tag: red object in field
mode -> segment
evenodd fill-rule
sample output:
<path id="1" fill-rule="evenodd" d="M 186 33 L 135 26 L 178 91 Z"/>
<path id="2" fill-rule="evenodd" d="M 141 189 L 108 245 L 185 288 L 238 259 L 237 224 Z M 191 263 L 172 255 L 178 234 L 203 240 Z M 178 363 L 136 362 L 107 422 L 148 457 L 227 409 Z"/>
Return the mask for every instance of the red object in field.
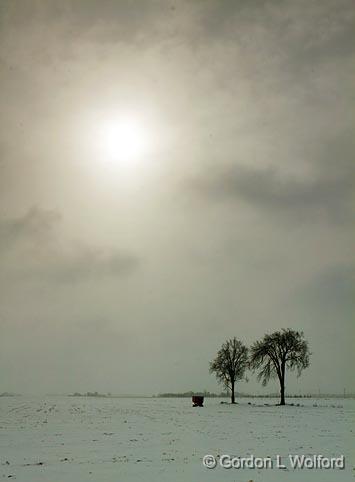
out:
<path id="1" fill-rule="evenodd" d="M 203 407 L 204 397 L 202 396 L 192 396 L 192 399 L 193 407 Z"/>

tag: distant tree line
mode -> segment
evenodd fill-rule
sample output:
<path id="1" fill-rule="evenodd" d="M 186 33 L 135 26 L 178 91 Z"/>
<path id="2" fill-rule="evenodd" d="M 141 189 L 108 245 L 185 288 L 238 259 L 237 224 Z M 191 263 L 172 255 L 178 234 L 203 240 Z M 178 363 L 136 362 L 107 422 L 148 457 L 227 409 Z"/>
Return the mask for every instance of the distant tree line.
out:
<path id="1" fill-rule="evenodd" d="M 96 391 L 94 392 L 87 392 L 83 394 L 78 392 L 76 392 L 68 396 L 79 397 L 101 397 L 105 398 L 107 397 L 111 397 L 111 393 L 103 394 L 100 393 Z"/>
<path id="2" fill-rule="evenodd" d="M 253 343 L 250 349 L 241 341 L 235 337 L 223 343 L 216 356 L 210 363 L 210 372 L 215 374 L 218 381 L 222 384 L 230 391 L 231 399 L 231 403 L 235 403 L 235 387 L 237 382 L 241 380 L 246 380 L 245 373 L 248 368 L 257 372 L 257 376 L 264 386 L 273 378 L 278 379 L 280 386 L 280 405 L 285 405 L 285 397 L 286 375 L 287 370 L 296 371 L 299 377 L 303 370 L 309 366 L 309 362 L 310 354 L 307 341 L 304 338 L 303 332 L 296 331 L 291 329 L 282 329 L 271 334 L 267 334 L 261 339 Z"/>
<path id="3" fill-rule="evenodd" d="M 200 395 L 209 398 L 224 398 L 229 397 L 229 393 L 227 392 L 214 393 L 204 390 L 206 391 L 199 392 L 193 391 L 189 391 L 181 393 L 161 393 L 157 395 L 157 397 L 166 398 L 190 398 L 195 395 Z"/>

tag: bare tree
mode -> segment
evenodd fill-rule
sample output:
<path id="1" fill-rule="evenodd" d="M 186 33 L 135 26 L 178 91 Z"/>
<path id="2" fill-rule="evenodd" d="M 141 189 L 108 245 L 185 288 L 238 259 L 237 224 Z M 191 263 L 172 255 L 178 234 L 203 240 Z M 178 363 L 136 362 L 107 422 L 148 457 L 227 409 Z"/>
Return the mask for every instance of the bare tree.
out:
<path id="1" fill-rule="evenodd" d="M 237 381 L 243 379 L 245 371 L 248 365 L 248 349 L 240 340 L 239 342 L 235 337 L 224 342 L 215 359 L 210 364 L 210 373 L 214 373 L 218 381 L 224 385 L 227 388 L 231 390 L 231 403 L 235 403 L 235 385 Z"/>
<path id="2" fill-rule="evenodd" d="M 262 380 L 262 384 L 265 386 L 271 378 L 278 378 L 280 385 L 280 405 L 285 405 L 285 381 L 286 369 L 292 370 L 296 369 L 299 377 L 302 370 L 308 367 L 310 354 L 307 341 L 304 338 L 303 332 L 295 331 L 291 329 L 282 329 L 281 331 L 277 331 L 269 335 L 265 335 L 263 339 L 254 343 L 251 347 L 250 363 L 250 367 L 255 370 L 259 370 L 258 379 Z"/>

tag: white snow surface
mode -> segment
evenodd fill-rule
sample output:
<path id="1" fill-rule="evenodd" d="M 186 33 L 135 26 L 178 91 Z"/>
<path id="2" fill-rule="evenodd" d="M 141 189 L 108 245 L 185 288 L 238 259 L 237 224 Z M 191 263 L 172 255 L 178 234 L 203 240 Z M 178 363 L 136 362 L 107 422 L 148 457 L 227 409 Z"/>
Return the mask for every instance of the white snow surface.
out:
<path id="1" fill-rule="evenodd" d="M 42 397 L 0 397 L 0 479 L 27 482 L 102 482 L 139 481 L 196 482 L 200 481 L 267 482 L 327 481 L 332 482 L 351 481 L 354 472 L 352 455 L 355 401 L 350 399 L 288 399 L 294 406 L 275 406 L 276 399 L 240 399 L 237 405 L 221 404 L 221 399 L 206 399 L 204 408 L 193 408 L 189 398 L 124 398 Z M 288 454 L 322 455 L 328 457 L 345 455 L 345 469 L 263 469 L 225 469 L 219 466 L 212 470 L 202 466 L 202 459 L 207 453 L 217 457 L 223 454 L 241 457 L 253 456 L 275 458 L 277 454 L 282 456 L 288 465 Z"/>

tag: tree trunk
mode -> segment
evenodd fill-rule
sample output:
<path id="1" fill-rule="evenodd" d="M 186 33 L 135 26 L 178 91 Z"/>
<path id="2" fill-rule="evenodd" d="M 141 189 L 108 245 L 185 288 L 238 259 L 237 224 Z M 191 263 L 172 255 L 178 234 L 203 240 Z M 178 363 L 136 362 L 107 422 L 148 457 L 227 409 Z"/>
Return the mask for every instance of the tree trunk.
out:
<path id="1" fill-rule="evenodd" d="M 280 405 L 285 405 L 285 368 L 284 363 L 281 368 L 280 387 L 280 397 L 281 395 L 280 401 Z"/>
<path id="2" fill-rule="evenodd" d="M 233 381 L 231 384 L 231 403 L 234 404 L 235 404 L 235 384 Z"/>
<path id="3" fill-rule="evenodd" d="M 284 382 L 282 379 L 281 384 L 281 388 L 280 393 L 281 397 L 280 401 L 280 405 L 285 405 L 285 389 Z"/>

